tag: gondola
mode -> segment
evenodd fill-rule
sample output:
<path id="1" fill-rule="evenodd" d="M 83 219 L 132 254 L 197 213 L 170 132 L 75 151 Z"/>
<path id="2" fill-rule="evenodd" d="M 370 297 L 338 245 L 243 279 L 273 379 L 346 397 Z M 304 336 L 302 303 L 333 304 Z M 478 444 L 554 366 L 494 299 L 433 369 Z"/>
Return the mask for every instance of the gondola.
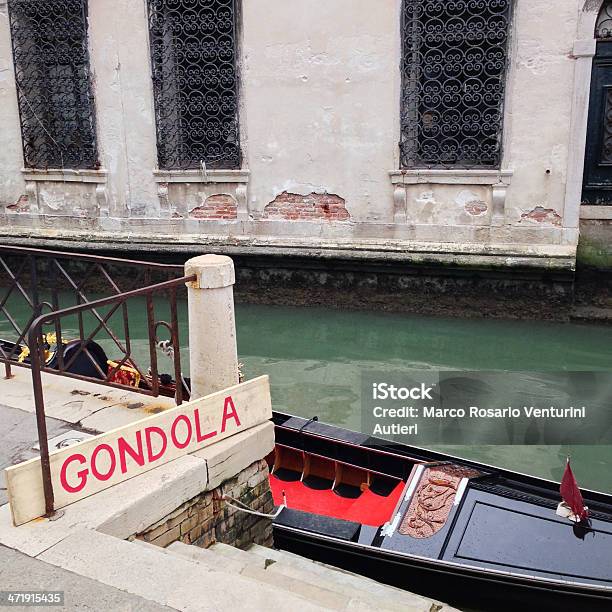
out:
<path id="1" fill-rule="evenodd" d="M 274 546 L 460 607 L 482 610 L 535 610 L 578 611 L 612 610 L 612 496 L 591 491 L 583 492 L 591 523 L 577 523 L 558 515 L 559 485 L 549 481 L 357 433 L 320 422 L 274 412 L 276 443 L 274 451 L 267 457 L 272 494 L 276 505 L 286 504 L 273 522 Z"/>
<path id="2" fill-rule="evenodd" d="M 58 344 L 54 333 L 43 335 L 43 345 L 44 367 L 53 370 L 61 369 L 59 363 L 63 363 L 62 371 L 75 375 L 135 388 L 148 389 L 153 388 L 153 379 L 150 372 L 141 373 L 130 358 L 115 361 L 108 358 L 103 348 L 96 341 L 89 340 L 83 349 L 83 341 L 77 339 L 64 341 Z M 25 344 L 17 344 L 8 340 L 0 339 L 0 355 L 16 363 L 30 364 L 30 350 Z M 169 374 L 159 373 L 159 394 L 168 397 L 175 397 L 177 389 L 175 380 Z M 182 378 L 183 399 L 189 400 L 189 378 Z"/>

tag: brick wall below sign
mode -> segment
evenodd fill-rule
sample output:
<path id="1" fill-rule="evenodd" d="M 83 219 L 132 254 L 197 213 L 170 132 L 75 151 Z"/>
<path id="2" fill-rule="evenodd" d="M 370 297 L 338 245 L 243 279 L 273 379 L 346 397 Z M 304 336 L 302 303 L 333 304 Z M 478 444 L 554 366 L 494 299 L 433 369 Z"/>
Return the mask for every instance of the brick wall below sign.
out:
<path id="1" fill-rule="evenodd" d="M 244 549 L 253 543 L 272 547 L 272 520 L 240 512 L 230 507 L 221 499 L 224 494 L 239 500 L 250 508 L 259 512 L 270 513 L 275 510 L 268 480 L 268 467 L 265 460 L 259 460 L 250 465 L 234 477 L 224 482 L 214 490 L 203 492 L 185 503 L 168 515 L 141 533 L 133 535 L 130 539 L 138 538 L 159 546 L 165 547 L 176 541 L 199 546 L 206 548 L 215 542 L 220 542 Z"/>

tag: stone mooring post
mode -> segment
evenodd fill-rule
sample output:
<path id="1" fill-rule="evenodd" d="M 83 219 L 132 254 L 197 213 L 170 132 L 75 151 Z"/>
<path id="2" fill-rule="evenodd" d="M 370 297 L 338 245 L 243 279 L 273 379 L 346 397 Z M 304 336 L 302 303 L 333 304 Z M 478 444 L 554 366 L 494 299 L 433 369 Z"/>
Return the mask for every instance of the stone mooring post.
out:
<path id="1" fill-rule="evenodd" d="M 218 255 L 208 254 L 189 259 L 185 265 L 185 275 L 197 275 L 197 280 L 188 284 L 189 342 L 190 358 L 191 398 L 195 399 L 234 385 L 239 382 L 233 291 L 235 276 L 233 262 L 230 257 Z"/>
<path id="2" fill-rule="evenodd" d="M 254 543 L 270 547 L 273 543 L 271 514 L 275 508 L 268 478 L 268 465 L 265 458 L 275 448 L 274 423 L 267 421 L 199 450 L 194 456 L 194 461 L 206 462 L 207 485 L 186 495 L 188 480 L 184 484 L 173 510 L 128 539 L 138 538 L 159 546 L 165 547 L 177 541 L 206 548 L 218 542 L 244 548 Z M 187 284 L 188 294 L 191 394 L 191 400 L 231 387 L 239 382 L 233 291 L 235 279 L 233 262 L 229 257 L 216 255 L 203 255 L 188 260 L 185 265 L 185 275 L 196 275 L 196 280 Z M 238 509 L 232 501 L 237 501 L 253 511 L 249 513 Z M 167 502 L 164 506 L 170 509 L 173 505 Z M 201 476 L 197 476 L 199 488 Z M 200 471 L 190 471 L 195 475 Z"/>

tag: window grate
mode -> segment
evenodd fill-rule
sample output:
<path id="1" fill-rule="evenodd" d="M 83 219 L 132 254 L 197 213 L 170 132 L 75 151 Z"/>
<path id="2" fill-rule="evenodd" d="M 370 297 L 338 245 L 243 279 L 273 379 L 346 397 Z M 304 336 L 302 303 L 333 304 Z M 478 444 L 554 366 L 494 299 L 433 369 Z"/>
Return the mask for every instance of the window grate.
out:
<path id="1" fill-rule="evenodd" d="M 596 22 L 595 34 L 595 38 L 599 40 L 608 40 L 612 39 L 612 1 L 606 1 L 602 6 Z"/>
<path id="2" fill-rule="evenodd" d="M 26 167 L 43 169 L 54 168 L 82 169 L 99 167 L 96 140 L 94 104 L 90 80 L 87 27 L 87 0 L 9 0 L 9 15 L 25 163 Z"/>
<path id="3" fill-rule="evenodd" d="M 501 148 L 508 35 L 512 0 L 404 0 L 402 20 L 402 83 L 400 161 L 402 168 L 435 167 L 499 167 L 501 160 Z"/>
<path id="4" fill-rule="evenodd" d="M 198 168 L 204 163 L 207 168 L 239 169 L 241 162 L 238 119 L 236 57 L 236 13 L 235 0 L 148 0 L 151 56 L 157 130 L 157 142 L 159 167 L 166 170 Z"/>

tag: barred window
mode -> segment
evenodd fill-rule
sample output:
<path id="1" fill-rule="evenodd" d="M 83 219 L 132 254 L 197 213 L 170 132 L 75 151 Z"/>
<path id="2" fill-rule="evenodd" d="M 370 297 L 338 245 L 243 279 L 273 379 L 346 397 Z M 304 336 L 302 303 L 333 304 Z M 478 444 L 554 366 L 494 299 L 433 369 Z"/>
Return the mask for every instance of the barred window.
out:
<path id="1" fill-rule="evenodd" d="M 9 16 L 22 135 L 25 166 L 35 168 L 72 168 L 76 169 L 95 168 L 99 167 L 96 142 L 94 105 L 90 79 L 87 26 L 87 0 L 9 0 Z"/>
<path id="2" fill-rule="evenodd" d="M 607 1 L 602 4 L 596 23 L 595 38 L 599 40 L 608 40 L 612 39 L 612 2 Z"/>
<path id="3" fill-rule="evenodd" d="M 512 0 L 404 0 L 402 19 L 402 84 L 400 159 L 402 168 L 437 167 L 499 167 L 501 159 L 502 126 L 508 35 Z"/>
<path id="4" fill-rule="evenodd" d="M 157 140 L 159 167 L 163 169 L 179 169 L 200 168 L 203 162 L 207 168 L 237 169 L 241 164 L 238 118 L 236 61 L 236 11 L 235 0 L 148 0 L 151 54 L 157 131 Z"/>

